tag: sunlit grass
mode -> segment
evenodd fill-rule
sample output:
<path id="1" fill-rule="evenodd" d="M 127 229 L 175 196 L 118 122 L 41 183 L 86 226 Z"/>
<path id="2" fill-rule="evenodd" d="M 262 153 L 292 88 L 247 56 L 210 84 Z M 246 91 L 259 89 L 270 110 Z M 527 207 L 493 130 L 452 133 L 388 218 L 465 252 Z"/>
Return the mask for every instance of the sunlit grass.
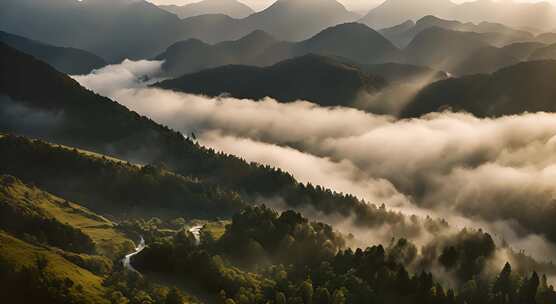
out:
<path id="1" fill-rule="evenodd" d="M 15 199 L 19 208 L 24 208 L 26 212 L 37 213 L 41 216 L 55 219 L 59 222 L 69 225 L 80 230 L 91 238 L 94 242 L 98 252 L 111 258 L 115 258 L 119 255 L 130 251 L 133 247 L 133 243 L 122 233 L 117 230 L 115 223 L 103 217 L 98 215 L 79 205 L 67 201 L 36 188 L 29 187 L 20 182 L 15 182 L 7 188 L 3 190 L 8 195 Z"/>
<path id="2" fill-rule="evenodd" d="M 24 267 L 31 268 L 35 266 L 38 257 L 44 257 L 48 263 L 45 272 L 46 276 L 50 278 L 62 280 L 67 278 L 73 281 L 74 286 L 71 290 L 71 294 L 74 298 L 82 300 L 85 303 L 110 303 L 103 297 L 106 291 L 102 285 L 102 278 L 70 262 L 52 250 L 31 245 L 15 238 L 0 230 L 0 260 L 8 263 L 16 269 L 20 269 Z M 75 288 L 79 285 L 83 287 L 80 292 Z"/>

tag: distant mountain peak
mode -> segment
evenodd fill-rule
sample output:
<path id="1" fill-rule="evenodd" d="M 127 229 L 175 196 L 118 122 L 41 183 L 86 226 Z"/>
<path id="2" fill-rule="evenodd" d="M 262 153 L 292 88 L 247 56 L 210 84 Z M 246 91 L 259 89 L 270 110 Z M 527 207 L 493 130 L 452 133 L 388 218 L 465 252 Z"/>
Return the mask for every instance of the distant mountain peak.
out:
<path id="1" fill-rule="evenodd" d="M 252 40 L 259 40 L 263 39 L 268 40 L 274 40 L 274 37 L 268 33 L 262 30 L 256 29 L 258 30 L 255 30 L 243 37 L 239 39 L 239 41 Z"/>
<path id="2" fill-rule="evenodd" d="M 162 5 L 159 7 L 177 15 L 181 18 L 185 18 L 209 14 L 223 14 L 233 18 L 244 18 L 254 13 L 253 9 L 240 1 L 234 0 L 202 0 L 202 1 L 190 3 L 182 6 L 172 5 Z"/>

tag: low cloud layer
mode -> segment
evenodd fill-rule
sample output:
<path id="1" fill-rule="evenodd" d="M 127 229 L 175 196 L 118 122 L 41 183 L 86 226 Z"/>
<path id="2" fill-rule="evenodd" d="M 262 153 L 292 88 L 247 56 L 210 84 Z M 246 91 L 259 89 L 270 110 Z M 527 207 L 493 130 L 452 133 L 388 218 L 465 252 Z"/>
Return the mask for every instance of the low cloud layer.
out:
<path id="1" fill-rule="evenodd" d="M 281 104 L 269 98 L 258 102 L 228 98 L 213 99 L 144 87 L 139 79 L 145 80 L 144 74 L 156 77 L 160 62 L 125 62 L 121 65 L 108 67 L 90 75 L 75 77 L 79 82 L 98 93 L 108 96 L 136 111 L 186 134 L 195 132 L 201 143 L 242 157 L 246 159 L 280 167 L 290 172 L 300 180 L 354 194 L 368 201 L 389 206 L 410 213 L 442 215 L 457 226 L 483 227 L 498 237 L 508 240 L 515 249 L 530 252 L 541 258 L 550 259 L 556 257 L 553 245 L 556 241 L 556 167 L 556 115 L 545 113 L 528 114 L 491 119 L 480 119 L 463 113 L 438 113 L 411 120 L 397 120 L 392 116 L 375 115 L 349 108 L 323 108 L 307 102 Z"/>
<path id="2" fill-rule="evenodd" d="M 4 95 L 0 95 L 0 129 L 9 131 L 12 130 L 18 130 L 26 134 L 39 137 L 45 135 L 46 130 L 51 130 L 56 128 L 64 122 L 64 113 L 44 110 L 38 110 L 34 108 L 25 106 L 24 103 L 14 101 L 9 97 Z"/>

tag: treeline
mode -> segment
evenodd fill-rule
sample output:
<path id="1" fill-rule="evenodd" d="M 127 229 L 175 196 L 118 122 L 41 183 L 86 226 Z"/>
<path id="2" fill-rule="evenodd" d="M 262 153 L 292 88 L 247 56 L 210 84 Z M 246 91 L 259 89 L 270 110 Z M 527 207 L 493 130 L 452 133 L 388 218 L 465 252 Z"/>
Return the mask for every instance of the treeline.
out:
<path id="1" fill-rule="evenodd" d="M 35 184 L 50 192 L 73 201 L 78 201 L 92 210 L 118 216 L 148 214 L 166 216 L 210 217 L 229 216 L 246 205 L 237 193 L 223 190 L 216 186 L 174 174 L 162 168 L 153 166 L 138 166 L 98 156 L 88 155 L 78 150 L 49 144 L 41 141 L 12 136 L 0 137 L 0 172 L 8 173 Z"/>
<path id="2" fill-rule="evenodd" d="M 242 173 L 237 167 L 225 167 L 226 175 L 235 185 L 223 185 L 209 177 L 201 178 L 194 176 L 187 177 L 171 172 L 171 167 L 166 164 L 140 166 L 88 153 L 75 149 L 12 135 L 0 136 L 0 172 L 16 176 L 27 182 L 33 183 L 50 192 L 74 201 L 78 201 L 88 208 L 98 212 L 116 215 L 143 215 L 175 218 L 182 216 L 204 218 L 229 217 L 246 206 L 253 197 L 280 197 L 292 209 L 310 206 L 324 214 L 338 214 L 344 217 L 353 217 L 355 225 L 369 227 L 378 227 L 386 224 L 397 227 L 401 231 L 405 231 L 417 235 L 425 230 L 433 232 L 446 227 L 446 223 L 441 220 L 409 218 L 400 213 L 388 210 L 384 205 L 378 206 L 360 201 L 353 196 L 336 193 L 323 187 L 297 183 L 292 176 L 279 170 L 254 164 L 249 165 L 251 172 L 247 174 Z M 228 162 L 240 166 L 242 162 Z M 230 189 L 241 189 L 240 194 Z"/>
<path id="3" fill-rule="evenodd" d="M 226 231 L 215 246 L 217 251 L 231 258 L 237 263 L 244 266 L 252 266 L 258 263 L 262 265 L 269 264 L 280 264 L 301 266 L 310 265 L 315 262 L 332 258 L 339 250 L 345 247 L 345 240 L 328 225 L 309 221 L 298 213 L 293 211 L 286 211 L 279 215 L 275 210 L 263 207 L 249 207 L 234 216 L 230 225 L 226 227 Z"/>
<path id="4" fill-rule="evenodd" d="M 422 264 L 425 259 L 418 256 L 416 246 L 402 238 L 385 247 L 379 245 L 357 250 L 343 249 L 344 241 L 341 236 L 333 232 L 331 227 L 324 224 L 312 223 L 295 212 L 288 211 L 281 214 L 262 206 L 248 208 L 235 216 L 221 239 L 211 242 L 204 242 L 197 246 L 193 236 L 185 230 L 172 237 L 156 240 L 134 259 L 134 264 L 147 275 L 154 274 L 179 278 L 190 286 L 195 286 L 197 292 L 211 295 L 224 304 L 277 303 L 313 304 L 382 303 L 421 304 L 425 303 L 446 304 L 545 304 L 556 302 L 556 294 L 544 275 L 540 276 L 535 272 L 522 273 L 513 271 L 508 263 L 499 274 L 486 272 L 485 263 L 494 253 L 495 245 L 490 236 L 482 231 L 464 230 L 438 245 L 438 254 L 433 257 L 434 263 L 444 268 L 440 273 L 455 274 L 456 286 L 448 289 L 444 284 L 447 277 L 436 277 Z M 423 266 L 420 271 L 411 271 L 419 265 Z"/>

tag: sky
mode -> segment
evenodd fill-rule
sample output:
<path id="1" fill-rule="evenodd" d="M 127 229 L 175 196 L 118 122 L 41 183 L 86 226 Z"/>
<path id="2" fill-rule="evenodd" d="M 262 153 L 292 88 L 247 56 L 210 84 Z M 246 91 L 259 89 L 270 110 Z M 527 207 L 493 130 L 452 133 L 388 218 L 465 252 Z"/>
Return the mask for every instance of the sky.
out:
<path id="1" fill-rule="evenodd" d="M 383 2 L 385 0 L 336 0 L 343 4 L 349 9 L 354 11 L 363 12 L 369 10 Z M 259 11 L 267 7 L 272 4 L 276 0 L 238 0 L 246 4 L 255 10 Z M 156 4 L 174 4 L 181 5 L 194 2 L 198 2 L 202 0 L 147 0 Z M 540 0 L 520 0 L 516 2 L 540 2 Z M 472 0 L 453 0 L 453 2 L 459 3 L 463 2 L 474 1 Z M 551 2 L 556 4 L 556 0 L 545 0 Z M 504 1 L 509 1 L 507 0 L 501 0 Z"/>

